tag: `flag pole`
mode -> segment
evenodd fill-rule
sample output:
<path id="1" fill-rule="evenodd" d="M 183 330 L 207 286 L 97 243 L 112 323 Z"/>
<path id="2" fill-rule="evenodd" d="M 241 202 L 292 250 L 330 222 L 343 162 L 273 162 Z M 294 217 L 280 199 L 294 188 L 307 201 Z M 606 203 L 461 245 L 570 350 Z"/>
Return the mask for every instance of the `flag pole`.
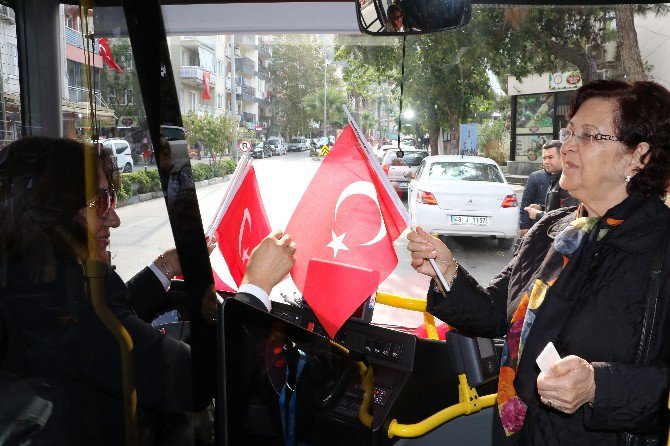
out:
<path id="1" fill-rule="evenodd" d="M 212 236 L 220 222 L 235 194 L 239 188 L 240 182 L 241 184 L 240 178 L 244 178 L 243 172 L 246 172 L 250 168 L 252 161 L 247 151 L 239 161 L 233 175 L 229 186 L 225 193 L 215 217 L 209 226 L 206 233 L 208 237 Z"/>
<path id="2" fill-rule="evenodd" d="M 382 171 L 380 163 L 377 161 L 373 151 L 367 140 L 362 135 L 362 133 L 356 122 L 346 106 L 343 107 L 348 118 L 348 121 L 362 146 L 363 150 L 366 155 L 368 164 L 376 173 L 382 183 L 389 193 L 397 210 L 404 219 L 408 227 L 411 227 L 409 213 L 401 201 L 398 195 L 392 187 L 388 178 Z M 440 269 L 437 265 L 435 259 L 428 259 L 436 274 L 439 282 L 445 293 L 450 291 L 450 287 Z"/>

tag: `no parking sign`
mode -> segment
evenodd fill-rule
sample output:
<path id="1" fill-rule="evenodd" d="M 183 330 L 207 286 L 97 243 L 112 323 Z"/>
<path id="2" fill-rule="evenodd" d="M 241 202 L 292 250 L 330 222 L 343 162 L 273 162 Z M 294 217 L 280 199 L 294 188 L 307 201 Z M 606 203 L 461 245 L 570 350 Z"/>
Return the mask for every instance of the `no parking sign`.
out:
<path id="1" fill-rule="evenodd" d="M 251 148 L 251 142 L 246 140 L 242 140 L 238 142 L 238 149 L 242 152 L 248 152 Z"/>

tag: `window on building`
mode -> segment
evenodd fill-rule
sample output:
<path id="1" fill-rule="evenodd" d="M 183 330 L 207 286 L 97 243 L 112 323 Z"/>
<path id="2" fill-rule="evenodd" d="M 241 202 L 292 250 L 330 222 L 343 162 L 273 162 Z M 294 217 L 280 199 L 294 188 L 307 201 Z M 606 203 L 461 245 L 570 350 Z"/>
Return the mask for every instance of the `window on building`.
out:
<path id="1" fill-rule="evenodd" d="M 225 72 L 224 63 L 222 60 L 217 59 L 217 75 L 219 76 L 223 76 Z"/>
<path id="2" fill-rule="evenodd" d="M 15 76 L 18 76 L 18 59 L 17 46 L 9 42 L 6 46 L 4 69 L 7 74 Z"/>
<path id="3" fill-rule="evenodd" d="M 75 26 L 74 21 L 74 17 L 70 14 L 65 13 L 65 25 L 66 27 L 74 29 Z"/>
<path id="4" fill-rule="evenodd" d="M 196 92 L 190 92 L 190 110 L 194 112 L 196 112 L 197 98 Z"/>
<path id="5" fill-rule="evenodd" d="M 217 108 L 219 109 L 223 109 L 224 107 L 224 95 L 222 94 L 217 94 Z"/>

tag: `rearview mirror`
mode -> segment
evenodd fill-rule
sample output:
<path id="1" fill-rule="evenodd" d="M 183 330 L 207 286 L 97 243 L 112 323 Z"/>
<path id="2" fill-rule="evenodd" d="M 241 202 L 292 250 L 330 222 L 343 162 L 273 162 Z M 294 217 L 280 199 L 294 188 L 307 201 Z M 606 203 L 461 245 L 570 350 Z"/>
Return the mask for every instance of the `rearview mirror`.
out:
<path id="1" fill-rule="evenodd" d="M 398 0 L 394 2 L 390 0 L 356 0 L 356 8 L 359 26 L 362 32 L 373 35 L 398 35 L 432 33 L 461 27 L 468 23 L 471 17 L 471 0 Z"/>

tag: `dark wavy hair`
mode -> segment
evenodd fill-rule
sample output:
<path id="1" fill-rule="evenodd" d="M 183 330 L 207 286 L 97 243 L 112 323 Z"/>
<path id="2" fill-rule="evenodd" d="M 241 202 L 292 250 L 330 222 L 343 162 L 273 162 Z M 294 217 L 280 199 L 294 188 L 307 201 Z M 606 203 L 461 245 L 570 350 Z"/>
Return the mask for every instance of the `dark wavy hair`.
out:
<path id="1" fill-rule="evenodd" d="M 632 195 L 664 195 L 670 183 L 670 90 L 654 82 L 644 81 L 631 83 L 615 80 L 599 80 L 588 83 L 577 90 L 569 106 L 568 119 L 572 118 L 583 103 L 590 99 L 596 98 L 614 101 L 616 105 L 613 121 L 616 131 L 616 135 L 630 153 L 634 151 L 639 143 L 644 142 L 649 143 L 650 149 L 642 158 L 647 164 L 638 170 L 627 185 L 627 194 Z"/>
<path id="2" fill-rule="evenodd" d="M 99 180 L 99 171 L 97 163 L 90 171 L 96 186 L 93 196 L 86 196 L 85 155 L 101 161 L 107 182 L 118 191 L 119 179 L 115 161 L 109 152 L 70 139 L 46 137 L 27 137 L 11 143 L 0 150 L 0 253 L 0 288 L 6 285 L 8 267 L 13 263 L 21 264 L 29 273 L 33 282 L 48 282 L 54 279 L 56 260 L 74 261 L 83 260 L 82 253 L 86 253 L 86 225 L 79 213 L 96 194 Z"/>

